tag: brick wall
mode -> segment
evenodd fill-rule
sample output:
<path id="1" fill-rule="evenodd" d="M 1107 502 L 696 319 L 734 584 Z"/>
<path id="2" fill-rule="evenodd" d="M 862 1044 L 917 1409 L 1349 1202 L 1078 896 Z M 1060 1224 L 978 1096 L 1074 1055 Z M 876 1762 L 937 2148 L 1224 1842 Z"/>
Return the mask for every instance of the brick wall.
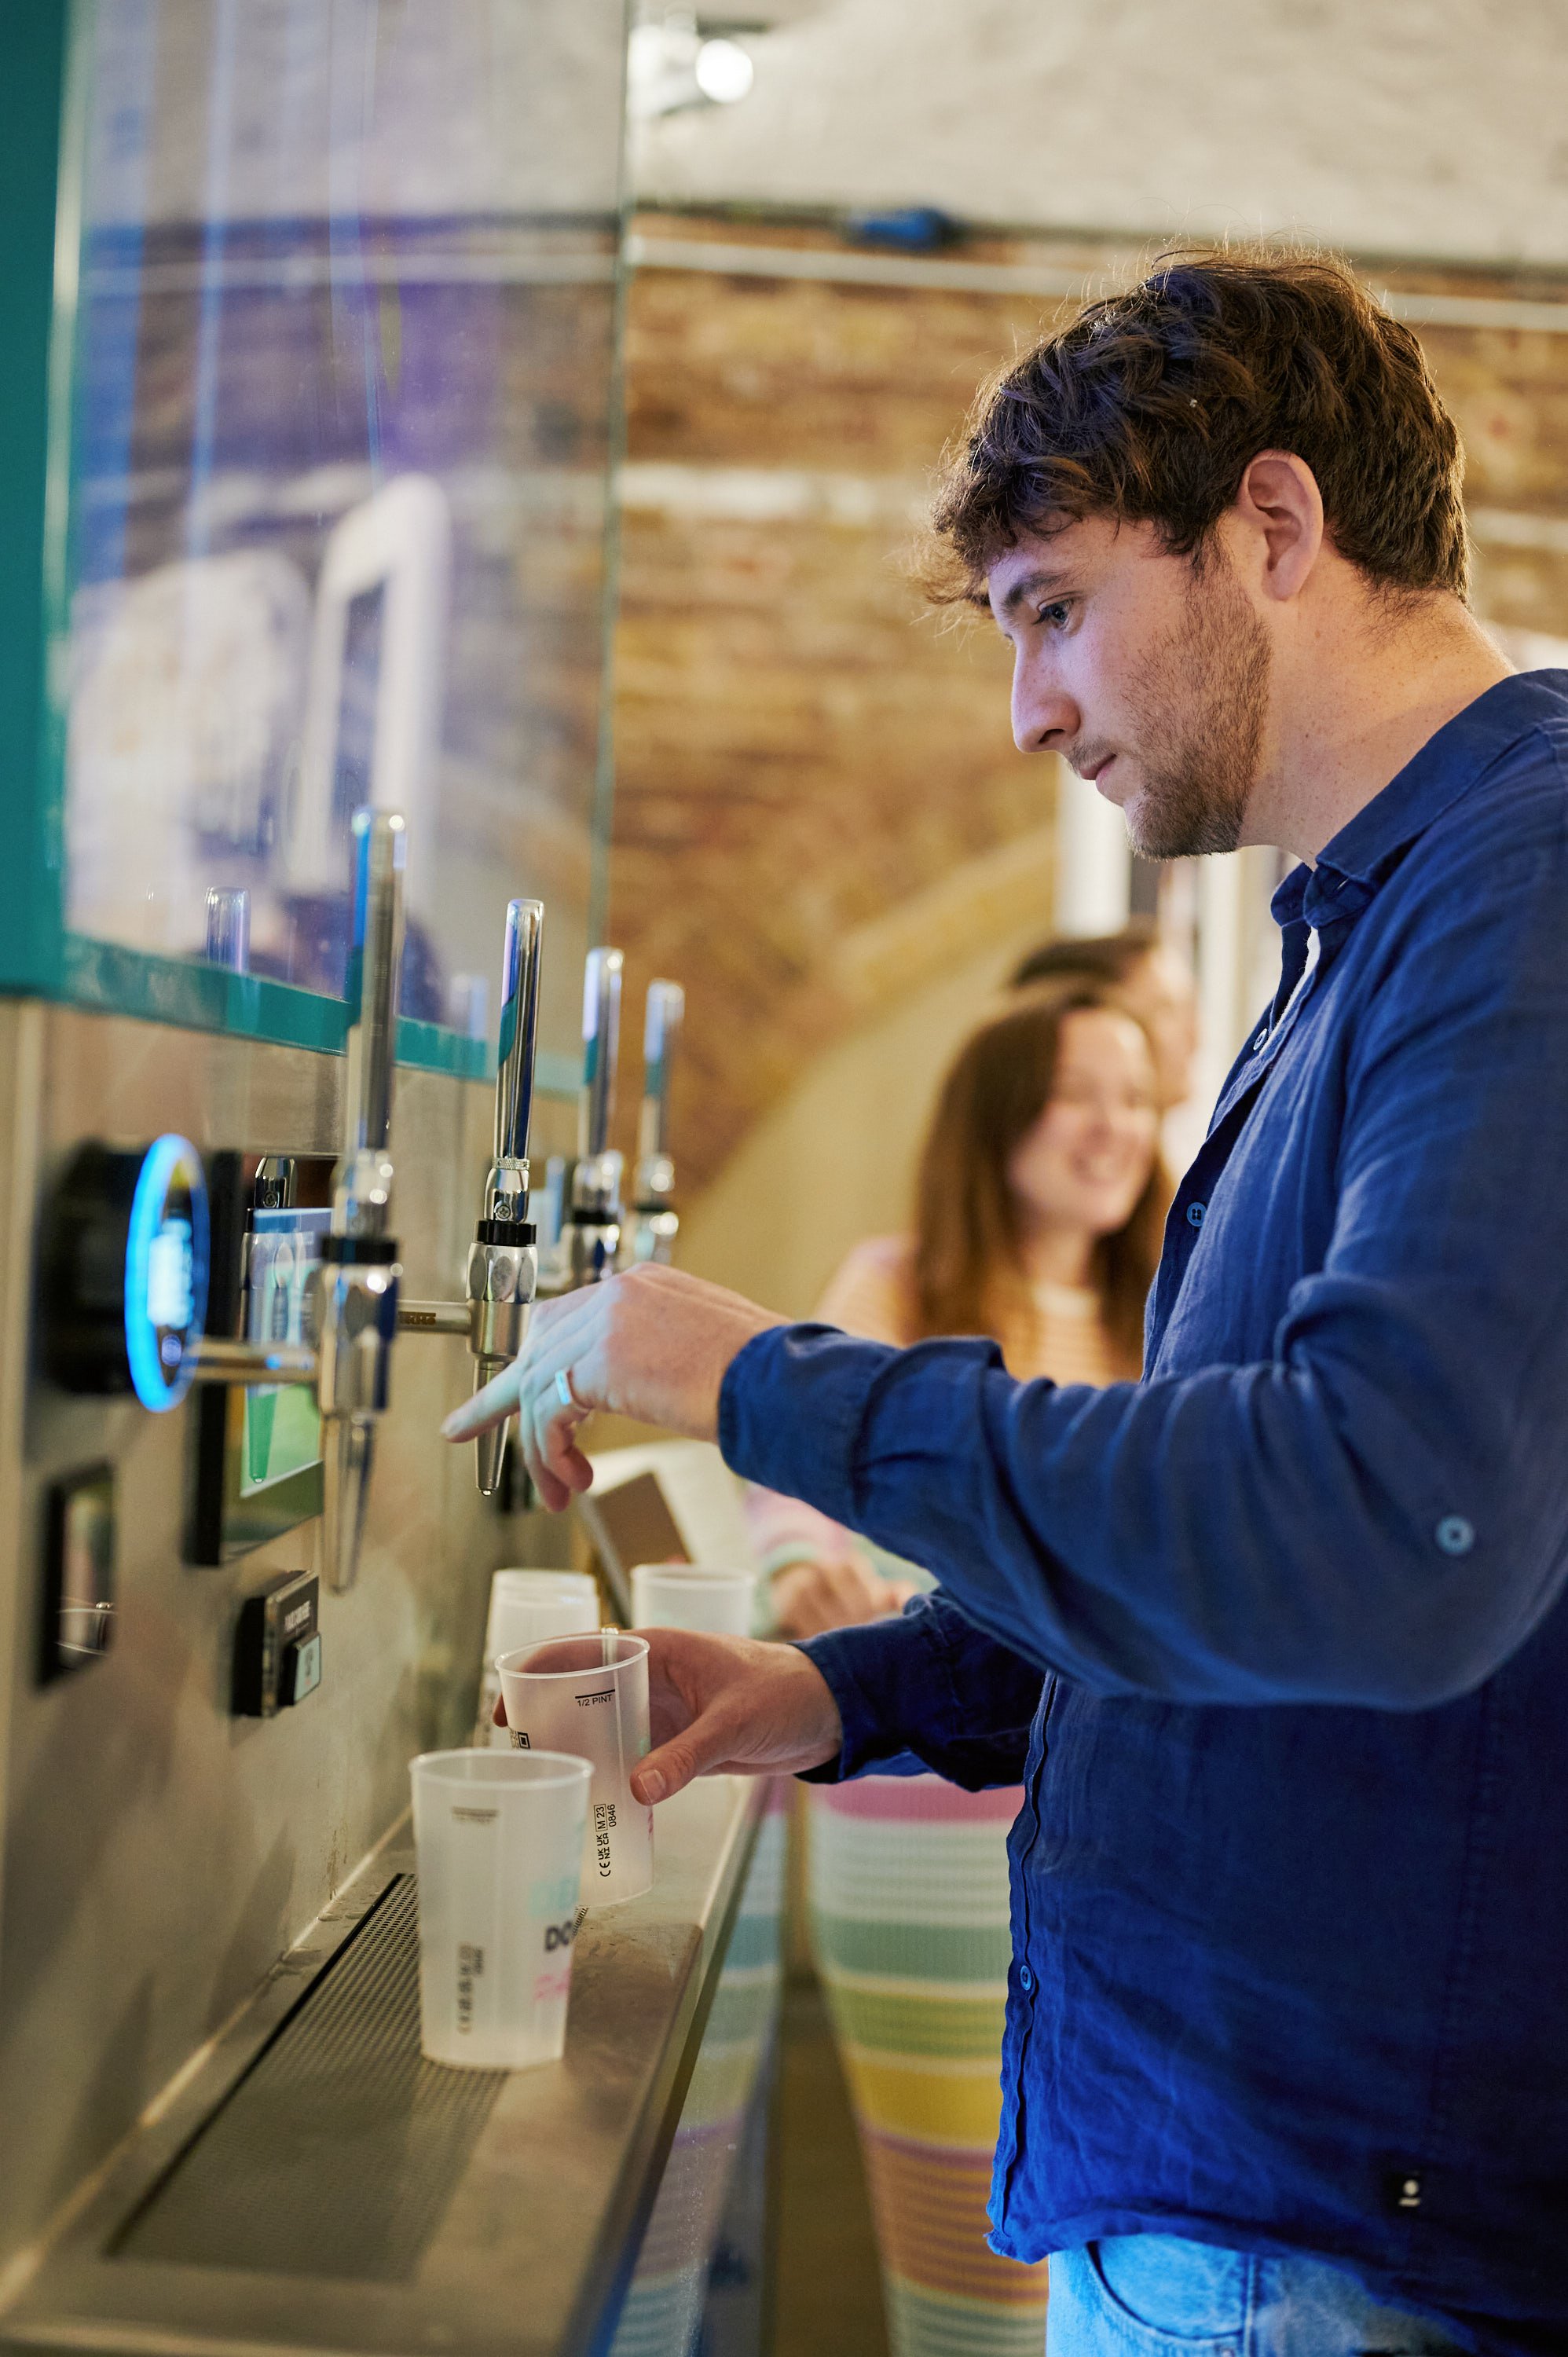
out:
<path id="1" fill-rule="evenodd" d="M 630 296 L 627 367 L 628 436 L 616 701 L 618 767 L 608 937 L 625 946 L 633 1009 L 650 974 L 673 974 L 689 990 L 688 1049 L 678 1082 L 677 1136 L 687 1192 L 713 1179 L 753 1126 L 830 1045 L 1021 920 L 1004 886 L 1006 846 L 1019 845 L 1021 881 L 1048 917 L 1039 834 L 1052 814 L 1055 765 L 1018 756 L 1007 732 L 1005 651 L 991 631 L 942 631 L 923 610 L 897 562 L 935 458 L 982 376 L 1064 308 L 1033 295 L 825 283 L 655 267 L 639 270 Z M 1516 628 L 1568 635 L 1568 337 L 1491 323 L 1423 328 L 1434 369 L 1466 439 L 1479 610 Z M 1095 274 L 1129 265 L 1131 250 L 1077 239 L 966 245 L 964 259 Z M 833 248 L 823 229 L 747 225 L 720 217 L 644 216 L 642 238 Z M 1369 273 L 1416 294 L 1568 303 L 1568 285 L 1469 272 Z M 946 891 L 941 922 L 925 921 L 932 893 Z"/>

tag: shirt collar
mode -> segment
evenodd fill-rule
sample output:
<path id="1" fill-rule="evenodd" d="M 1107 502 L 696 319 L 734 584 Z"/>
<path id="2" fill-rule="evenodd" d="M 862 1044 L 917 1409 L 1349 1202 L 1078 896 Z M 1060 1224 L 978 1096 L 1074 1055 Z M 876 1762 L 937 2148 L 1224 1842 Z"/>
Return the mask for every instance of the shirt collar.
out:
<path id="1" fill-rule="evenodd" d="M 1294 868 L 1276 889 L 1271 908 L 1281 928 L 1303 919 L 1314 928 L 1359 916 L 1412 844 L 1461 796 L 1473 788 L 1496 759 L 1542 720 L 1568 718 L 1568 671 L 1546 671 L 1512 675 L 1490 687 L 1436 732 L 1385 788 L 1358 813 L 1325 847 L 1315 866 Z"/>

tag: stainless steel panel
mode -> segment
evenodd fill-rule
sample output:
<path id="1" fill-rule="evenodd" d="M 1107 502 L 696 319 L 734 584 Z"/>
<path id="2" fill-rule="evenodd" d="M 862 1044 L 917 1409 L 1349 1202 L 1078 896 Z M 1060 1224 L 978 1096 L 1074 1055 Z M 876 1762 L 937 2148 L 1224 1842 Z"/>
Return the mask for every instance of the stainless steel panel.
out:
<path id="1" fill-rule="evenodd" d="M 237 2089 L 113 2244 L 115 2257 L 268 2274 L 397 2282 L 412 2277 L 505 2083 L 506 2072 L 457 2071 L 424 2061 L 420 2054 L 417 1884 L 413 1876 L 400 1874 Z"/>
<path id="2" fill-rule="evenodd" d="M 714 1778 L 660 1810 L 657 1883 L 642 1900 L 589 1911 L 578 1938 L 566 2052 L 562 2062 L 491 2079 L 470 2097 L 432 2095 L 435 2083 L 458 2076 L 416 2061 L 417 2017 L 408 1999 L 409 1919 L 397 1911 L 410 1855 L 392 1851 L 372 1862 L 143 2133 L 131 2141 L 32 2284 L 0 2321 L 0 2349 L 110 2351 L 164 2357 L 232 2357 L 306 2350 L 377 2357 L 454 2348 L 488 2357 L 572 2357 L 604 2346 L 634 2259 L 714 1996 L 766 1794 L 757 1782 Z M 273 2212 L 280 2240 L 269 2245 L 264 2213 L 241 2237 L 235 2203 L 267 2200 L 266 2172 L 244 2131 L 257 2127 L 253 2096 L 293 2041 L 297 2064 L 315 2005 L 332 2006 L 333 1959 L 363 1923 L 338 1972 L 368 1960 L 355 2004 L 338 2017 L 359 2020 L 359 2060 L 314 2106 L 317 2134 L 295 2155 L 299 2182 Z M 406 2163 L 422 2099 L 452 2105 L 444 2150 L 425 2145 L 423 2196 L 411 2186 Z M 352 2276 L 291 2263 L 282 2243 L 315 2202 L 322 2215 L 312 2258 L 353 2265 Z M 357 2201 L 375 2273 L 354 2248 L 348 2212 Z M 219 2265 L 201 2246 L 225 2210 Z M 390 2146 L 367 2159 L 367 2122 Z M 413 2248 L 392 2247 L 398 2214 Z M 318 2064 L 330 2058 L 330 2036 L 315 2045 Z"/>
<path id="3" fill-rule="evenodd" d="M 341 1059 L 111 1017 L 0 1002 L 0 1627 L 9 1635 L 0 1673 L 0 2298 L 28 2269 L 48 2222 L 320 1914 L 407 1806 L 406 1761 L 422 1747 L 465 1740 L 472 1719 L 489 1572 L 500 1563 L 558 1558 L 563 1534 L 538 1516 L 503 1519 L 474 1490 L 470 1456 L 438 1440 L 439 1415 L 471 1388 L 462 1339 L 400 1340 L 360 1580 L 350 1596 L 322 1598 L 325 1678 L 320 1691 L 270 1723 L 231 1717 L 230 1648 L 242 1597 L 285 1569 L 319 1569 L 315 1523 L 221 1569 L 194 1569 L 181 1559 L 192 1409 L 154 1418 L 128 1402 L 69 1398 L 28 1379 L 32 1245 L 41 1189 L 83 1137 L 131 1143 L 177 1128 L 202 1146 L 330 1156 L 340 1134 Z M 411 1293 L 459 1297 L 475 1200 L 490 1156 L 491 1090 L 406 1070 L 400 1072 L 392 1130 L 398 1177 L 396 1218 Z M 45 1692 L 33 1684 L 44 1490 L 59 1472 L 105 1457 L 116 1469 L 120 1538 L 117 1642 L 100 1663 Z M 542 1126 L 566 1109 L 541 1103 Z"/>

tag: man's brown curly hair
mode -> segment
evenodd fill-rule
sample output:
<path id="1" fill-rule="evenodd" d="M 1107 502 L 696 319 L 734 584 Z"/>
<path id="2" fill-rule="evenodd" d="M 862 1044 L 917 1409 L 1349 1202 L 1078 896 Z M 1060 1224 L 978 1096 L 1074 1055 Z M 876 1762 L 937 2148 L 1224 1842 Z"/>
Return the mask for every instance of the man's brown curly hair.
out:
<path id="1" fill-rule="evenodd" d="M 1378 307 L 1345 264 L 1311 254 L 1224 252 L 1163 256 L 1139 285 L 1090 306 L 983 386 L 962 433 L 949 450 L 917 570 L 933 603 L 984 602 L 986 571 L 1024 533 L 1046 533 L 1092 513 L 1154 524 L 1169 552 L 1202 557 L 1219 519 L 1235 499 L 1247 464 L 1265 448 L 1299 456 L 1317 479 L 1332 544 L 1371 582 L 1394 593 L 1468 592 L 1468 548 L 1461 499 L 1462 447 L 1413 333 Z"/>

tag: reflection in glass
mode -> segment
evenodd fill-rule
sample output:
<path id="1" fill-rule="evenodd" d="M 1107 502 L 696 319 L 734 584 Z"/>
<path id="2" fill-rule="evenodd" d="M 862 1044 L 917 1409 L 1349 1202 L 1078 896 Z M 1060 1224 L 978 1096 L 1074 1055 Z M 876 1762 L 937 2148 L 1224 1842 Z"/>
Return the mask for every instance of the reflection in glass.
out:
<path id="1" fill-rule="evenodd" d="M 445 1021 L 454 980 L 489 963 L 476 944 L 500 942 L 508 897 L 541 896 L 552 908 L 551 1038 L 570 1048 L 593 852 L 614 362 L 623 12 L 612 0 L 102 0 L 84 17 L 88 82 L 72 441 L 65 834 L 68 922 L 74 931 L 160 954 L 201 956 L 210 888 L 250 892 L 252 971 L 333 994 L 342 991 L 348 932 L 348 814 L 364 799 L 403 811 L 411 830 L 405 1011 Z"/>

